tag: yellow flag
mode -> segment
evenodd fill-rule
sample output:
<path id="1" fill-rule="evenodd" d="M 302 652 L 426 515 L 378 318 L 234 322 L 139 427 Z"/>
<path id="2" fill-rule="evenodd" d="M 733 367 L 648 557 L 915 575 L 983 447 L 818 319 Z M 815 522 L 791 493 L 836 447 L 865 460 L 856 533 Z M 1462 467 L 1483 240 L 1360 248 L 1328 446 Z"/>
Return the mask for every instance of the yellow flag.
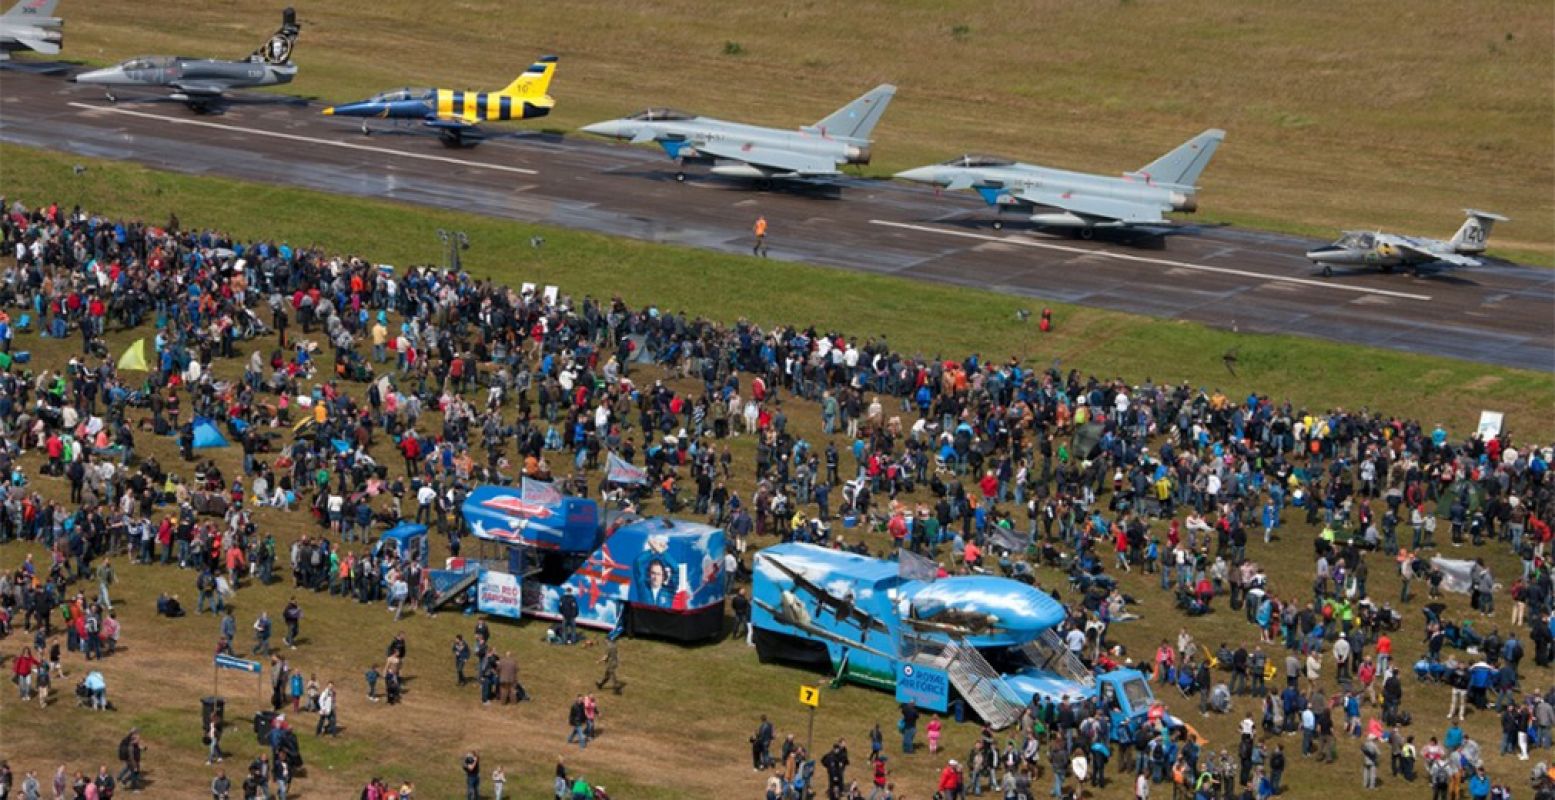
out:
<path id="1" fill-rule="evenodd" d="M 148 367 L 145 350 L 145 338 L 140 338 L 128 347 L 117 363 L 117 369 L 122 370 L 129 370 L 148 371 Z"/>

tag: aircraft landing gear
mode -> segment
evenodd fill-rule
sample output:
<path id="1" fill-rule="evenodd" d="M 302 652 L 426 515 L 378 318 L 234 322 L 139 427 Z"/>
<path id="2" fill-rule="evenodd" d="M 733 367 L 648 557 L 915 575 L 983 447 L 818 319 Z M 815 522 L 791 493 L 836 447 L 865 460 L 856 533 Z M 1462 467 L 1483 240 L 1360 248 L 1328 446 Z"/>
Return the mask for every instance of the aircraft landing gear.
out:
<path id="1" fill-rule="evenodd" d="M 117 104 L 117 97 L 110 91 L 105 93 L 106 98 L 110 103 Z"/>
<path id="2" fill-rule="evenodd" d="M 1324 264 L 1321 269 L 1321 273 L 1323 277 L 1328 278 L 1332 277 L 1333 273 L 1331 266 Z"/>
<path id="3" fill-rule="evenodd" d="M 686 174 L 682 171 L 677 171 L 674 177 L 676 181 L 680 183 L 684 183 L 686 179 Z"/>
<path id="4" fill-rule="evenodd" d="M 361 134 L 364 136 L 371 136 L 372 132 L 365 120 L 361 124 Z"/>
<path id="5" fill-rule="evenodd" d="M 441 142 L 445 147 L 453 149 L 462 148 L 464 143 L 462 135 L 457 132 L 445 132 L 440 137 Z"/>
<path id="6" fill-rule="evenodd" d="M 997 231 L 999 230 L 1003 230 L 1004 226 L 1004 221 L 996 219 L 992 223 L 992 228 Z"/>
<path id="7" fill-rule="evenodd" d="M 1079 239 L 1089 241 L 1095 238 L 1095 229 L 1092 227 L 1082 227 L 1079 231 Z"/>

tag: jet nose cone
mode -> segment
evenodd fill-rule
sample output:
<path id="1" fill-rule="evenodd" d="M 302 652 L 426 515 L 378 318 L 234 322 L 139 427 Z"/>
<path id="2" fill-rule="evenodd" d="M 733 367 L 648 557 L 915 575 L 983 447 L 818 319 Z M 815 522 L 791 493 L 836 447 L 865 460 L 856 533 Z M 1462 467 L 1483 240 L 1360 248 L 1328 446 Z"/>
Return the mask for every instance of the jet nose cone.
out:
<path id="1" fill-rule="evenodd" d="M 933 167 L 920 167 L 903 171 L 895 174 L 894 179 L 923 183 L 936 184 L 941 183 L 937 169 Z"/>
<path id="2" fill-rule="evenodd" d="M 321 113 L 324 115 L 335 115 L 335 107 L 333 106 L 322 109 Z"/>
<path id="3" fill-rule="evenodd" d="M 580 130 L 586 133 L 611 138 L 628 138 L 625 125 L 620 120 L 609 120 L 583 126 Z"/>

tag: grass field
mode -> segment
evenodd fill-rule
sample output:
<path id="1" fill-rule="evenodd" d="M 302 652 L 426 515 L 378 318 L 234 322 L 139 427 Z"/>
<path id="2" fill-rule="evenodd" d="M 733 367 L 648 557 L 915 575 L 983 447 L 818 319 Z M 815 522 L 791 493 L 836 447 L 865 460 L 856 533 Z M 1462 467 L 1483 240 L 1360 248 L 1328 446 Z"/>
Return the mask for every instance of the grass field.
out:
<path id="1" fill-rule="evenodd" d="M 1059 307 L 1059 330 L 1043 340 L 1012 319 L 1016 301 L 996 295 L 546 230 L 549 244 L 538 259 L 525 243 L 534 228 L 491 220 L 93 162 L 81 181 L 68 168 L 81 160 L 0 147 L 0 194 L 33 203 L 55 197 L 112 214 L 143 213 L 154 221 L 175 210 L 186 225 L 218 227 L 240 236 L 266 235 L 397 264 L 436 259 L 435 227 L 460 227 L 474 238 L 466 265 L 505 282 L 554 281 L 573 294 L 615 295 L 721 319 L 804 322 L 886 337 L 898 347 L 954 357 L 971 350 L 1045 360 L 1056 357 L 1084 372 L 1219 384 L 1235 395 L 1253 386 L 1315 406 L 1365 406 L 1440 420 L 1461 432 L 1481 407 L 1503 408 L 1513 429 L 1538 438 L 1552 435 L 1554 377 L 1279 337 L 1250 337 L 1102 312 Z M 546 647 L 538 624 L 494 625 L 496 648 L 514 650 L 536 702 L 512 709 L 480 708 L 472 689 L 456 690 L 446 647 L 456 631 L 470 635 L 471 619 L 448 614 L 393 623 L 383 610 L 307 594 L 303 645 L 294 655 L 298 667 L 344 686 L 341 740 L 302 739 L 310 769 L 293 797 L 349 797 L 371 775 L 415 780 L 424 798 L 457 795 L 459 753 L 478 745 L 491 766 L 504 762 L 521 798 L 545 797 L 556 754 L 622 798 L 737 798 L 758 796 L 763 778 L 746 768 L 746 739 L 761 712 L 772 715 L 781 733 L 804 735 L 804 716 L 794 697 L 798 684 L 822 679 L 813 673 L 757 664 L 751 651 L 734 642 L 691 648 L 634 640 L 623 645 L 624 698 L 604 697 L 604 736 L 585 752 L 564 746 L 566 704 L 595 677 L 597 651 Z M 197 698 L 210 691 L 209 654 L 217 633 L 214 619 L 161 620 L 151 614 L 158 590 L 193 596 L 193 574 L 170 567 L 133 567 L 120 560 L 117 598 L 129 648 L 103 664 L 119 711 L 101 716 L 62 703 L 44 712 L 0 691 L 0 746 L 11 763 L 48 774 L 61 761 L 74 769 L 112 761 L 114 741 L 133 724 L 150 739 L 151 797 L 198 797 L 212 772 L 201 763 Z M 1123 578 L 1126 590 L 1141 598 L 1144 622 L 1114 627 L 1114 636 L 1137 654 L 1148 653 L 1160 636 L 1187 623 L 1200 643 L 1246 640 L 1253 631 L 1228 610 L 1184 623 L 1144 576 Z M 826 691 L 816 726 L 817 746 L 846 735 L 859 762 L 870 723 L 894 724 L 892 698 L 872 690 Z M 398 629 L 411 637 L 407 704 L 392 709 L 362 700 L 360 674 Z M 1253 556 L 1268 565 L 1280 595 L 1301 595 L 1310 575 L 1310 530 L 1298 522 L 1272 547 L 1253 545 Z M 1323 768 L 1293 759 L 1287 796 L 1304 797 L 1360 779 L 1354 747 L 1342 745 L 1340 766 Z M 1410 682 L 1405 696 L 1421 740 L 1439 730 L 1433 714 L 1446 706 L 1446 691 Z M 270 587 L 245 587 L 238 596 L 240 643 L 259 608 L 277 614 L 290 593 L 286 582 Z M 891 759 L 899 785 L 920 799 L 941 761 L 923 755 Z M 1232 716 L 1193 720 L 1218 748 L 1234 745 L 1234 723 L 1252 705 L 1243 699 Z M 285 543 L 309 528 L 305 516 L 264 510 L 257 521 Z M 233 719 L 262 706 L 247 681 L 227 676 L 222 683 Z M 27 338 L 17 348 L 34 350 L 36 367 L 62 363 L 76 342 Z M 226 738 L 229 771 L 238 773 L 258 747 L 235 725 Z M 140 451 L 187 475 L 170 440 L 140 436 Z M 1418 656 L 1419 614 L 1410 608 L 1396 648 L 1402 664 Z M 814 440 L 819 427 L 814 408 L 793 402 L 790 425 Z M 1219 353 L 1239 345 L 1244 378 L 1223 384 Z M 976 729 L 950 724 L 946 738 L 952 757 L 963 757 Z M 735 443 L 741 493 L 750 491 L 751 442 Z M 1397 597 L 1397 582 L 1380 562 L 1372 568 L 1378 597 Z M 1421 788 L 1387 780 L 1380 800 L 1418 798 Z M 1493 743 L 1496 722 L 1489 714 L 1475 714 L 1468 731 Z M 1482 551 L 1499 575 L 1510 575 L 1511 560 L 1499 547 Z M 1520 780 L 1522 764 L 1492 757 L 1497 777 Z M 29 547 L 0 546 L 0 567 L 16 564 Z M 215 456 L 227 475 L 239 474 L 238 453 L 228 450 Z M 49 497 L 64 500 L 65 486 L 41 476 L 34 481 Z M 109 337 L 114 353 L 143 332 L 119 332 Z M 85 665 L 73 655 L 66 663 L 73 681 Z M 242 369 L 236 360 L 217 369 L 227 377 Z M 1044 573 L 1044 585 L 1064 588 L 1057 574 Z M 1116 782 L 1101 797 L 1122 797 L 1125 789 Z M 14 638 L 0 645 L 0 653 L 14 654 Z M 24 462 L 36 476 L 36 455 Z"/>
<path id="2" fill-rule="evenodd" d="M 421 797 L 455 797 L 460 789 L 459 755 L 478 747 L 489 766 L 504 763 L 517 798 L 548 798 L 549 774 L 559 753 L 573 770 L 609 787 L 614 797 L 656 800 L 751 798 L 759 796 L 764 776 L 748 770 L 746 738 L 761 713 L 770 714 L 780 732 L 805 740 L 806 714 L 794 699 L 798 685 L 824 681 L 824 675 L 763 664 L 739 641 L 692 647 L 633 640 L 622 645 L 624 696 L 603 695 L 602 736 L 584 752 L 564 745 L 566 705 L 598 675 L 595 649 L 543 645 L 541 624 L 493 623 L 495 648 L 515 652 L 534 702 L 512 707 L 478 705 L 474 688 L 455 688 L 447 648 L 455 632 L 470 636 L 471 618 L 447 613 L 431 618 L 417 613 L 396 624 L 383 608 L 303 593 L 304 631 L 297 651 L 283 651 L 297 668 L 342 687 L 340 739 L 314 739 L 311 714 L 292 714 L 309 767 L 291 796 L 303 798 L 350 798 L 369 775 L 415 782 Z M 214 771 L 202 763 L 197 698 L 211 692 L 210 651 L 218 633 L 214 617 L 169 620 L 153 616 L 153 599 L 164 590 L 192 600 L 194 574 L 171 566 L 132 566 L 120 557 L 114 598 L 124 629 L 125 650 L 102 663 L 117 710 L 106 715 L 75 708 L 68 697 L 45 711 L 0 692 L 4 755 L 15 766 L 48 774 L 58 762 L 73 770 L 112 760 L 113 744 L 132 725 L 148 739 L 149 797 L 198 797 Z M 1205 645 L 1252 638 L 1253 629 L 1229 609 L 1191 621 L 1179 618 L 1148 576 L 1121 576 L 1124 590 L 1140 598 L 1143 621 L 1115 626 L 1110 635 L 1136 655 L 1150 652 L 1159 637 L 1185 625 Z M 814 734 L 818 748 L 846 736 L 858 763 L 869 726 L 878 720 L 888 732 L 895 718 L 889 694 L 846 686 L 824 692 Z M 1251 556 L 1268 565 L 1281 595 L 1299 595 L 1310 570 L 1310 530 L 1293 518 L 1275 546 L 1251 545 Z M 366 702 L 361 695 L 363 668 L 380 660 L 389 637 L 402 630 L 410 641 L 406 702 L 395 708 Z M 247 677 L 226 674 L 220 681 L 232 722 L 224 740 L 229 774 L 240 773 L 259 750 L 241 720 L 267 703 Z M 900 797 L 926 798 L 945 757 L 964 757 L 977 728 L 947 723 L 944 755 L 890 758 Z M 1295 739 L 1283 740 L 1292 757 L 1285 796 L 1301 798 L 1358 779 L 1359 763 L 1351 742 L 1342 743 L 1339 765 L 1323 768 L 1294 757 Z M 248 627 L 261 608 L 276 616 L 292 592 L 286 579 L 269 587 L 247 584 L 237 596 L 240 653 L 252 644 Z M 1230 715 L 1202 718 L 1180 699 L 1167 697 L 1218 749 L 1233 744 L 1236 720 L 1257 707 L 1243 698 Z M 1416 686 L 1411 679 L 1405 696 L 1421 740 L 1440 731 L 1433 714 L 1446 705 L 1445 689 Z M 313 526 L 302 513 L 262 509 L 255 515 L 261 531 L 277 535 L 281 549 Z M 27 335 L 17 343 L 34 351 L 36 365 L 59 364 L 72 352 L 74 341 L 46 341 Z M 187 475 L 172 440 L 140 436 L 137 451 Z M 1418 613 L 1404 608 L 1410 628 L 1396 638 L 1399 663 L 1408 664 L 1419 655 Z M 813 439 L 820 431 L 814 407 L 790 402 L 791 429 Z M 751 441 L 735 441 L 738 492 L 750 492 Z M 46 563 L 47 555 L 36 546 L 0 545 L 0 567 L 14 567 L 28 552 Z M 1485 742 L 1494 742 L 1496 720 L 1488 713 L 1471 714 L 1467 731 Z M 1422 788 L 1386 778 L 1378 800 L 1418 798 Z M 1378 597 L 1397 597 L 1397 580 L 1379 563 L 1371 582 Z M 1496 777 L 1511 781 L 1525 772 L 1515 760 L 1489 757 Z M 39 475 L 32 483 L 52 499 L 65 501 L 65 484 Z M 227 475 L 240 474 L 239 454 L 231 448 L 212 455 Z M 1503 576 L 1512 560 L 1497 546 L 1478 551 Z M 69 654 L 67 689 L 88 667 L 77 655 Z M 1041 584 L 1071 596 L 1058 573 L 1043 570 Z M 234 377 L 244 358 L 218 364 L 217 377 Z M 114 352 L 145 331 L 111 334 Z M 1124 797 L 1127 788 L 1118 780 L 1096 797 Z M 395 463 L 385 439 L 374 453 L 386 463 Z M 22 461 L 35 477 L 41 459 L 34 453 Z M 19 638 L 0 643 L 0 653 L 14 655 Z M 1452 614 L 1464 613 L 1465 600 L 1451 597 Z M 440 540 L 433 545 L 433 562 L 447 555 Z"/>
<path id="3" fill-rule="evenodd" d="M 1555 434 L 1555 375 L 1292 337 L 1246 334 L 1054 303 L 1057 327 L 1044 337 L 1014 315 L 1033 301 L 990 292 L 726 255 L 452 213 L 226 180 L 168 174 L 133 166 L 0 146 L 0 194 L 34 203 L 57 199 L 113 215 L 141 215 L 159 224 L 175 211 L 184 224 L 212 227 L 240 237 L 267 236 L 396 264 L 436 261 L 444 254 L 434 232 L 439 228 L 466 230 L 474 244 L 462 257 L 472 272 L 515 285 L 523 280 L 558 284 L 577 295 L 613 296 L 728 321 L 744 318 L 763 324 L 808 323 L 865 337 L 882 337 L 904 352 L 951 357 L 971 352 L 1075 368 L 1089 374 L 1173 382 L 1184 380 L 1239 396 L 1253 390 L 1309 408 L 1415 409 L 1428 396 L 1432 418 L 1458 431 L 1476 424 L 1481 409 L 1504 410 L 1511 430 L 1540 439 Z M 1237 378 L 1226 373 L 1221 354 L 1237 349 Z M 543 233 L 547 246 L 538 252 L 527 244 L 532 234 Z M 73 174 L 75 164 L 91 165 L 83 177 Z"/>
<path id="4" fill-rule="evenodd" d="M 1451 235 L 1464 205 L 1501 211 L 1516 221 L 1495 230 L 1493 253 L 1547 265 L 1555 264 L 1555 92 L 1555 53 L 1548 44 L 1555 8 L 1537 0 L 1358 2 L 1336 7 L 1300 3 L 1134 0 L 1089 3 L 866 0 L 842 6 L 809 0 L 754 4 L 661 0 L 624 4 L 600 0 L 516 5 L 490 0 L 429 4 L 404 0 L 351 4 L 337 0 L 301 5 L 298 81 L 284 91 L 339 102 L 403 84 L 496 89 L 542 52 L 563 56 L 553 91 L 559 106 L 546 125 L 565 130 L 655 104 L 784 126 L 814 121 L 879 81 L 899 84 L 899 97 L 877 132 L 875 175 L 972 151 L 993 151 L 1057 166 L 1111 172 L 1137 168 L 1207 126 L 1228 129 L 1227 142 L 1203 178 L 1203 218 L 1325 237 L 1344 227 L 1373 227 L 1427 235 Z M 69 21 L 65 57 L 96 64 L 159 51 L 240 57 L 275 29 L 277 4 L 259 0 L 166 0 L 150 4 L 80 0 L 63 6 Z"/>

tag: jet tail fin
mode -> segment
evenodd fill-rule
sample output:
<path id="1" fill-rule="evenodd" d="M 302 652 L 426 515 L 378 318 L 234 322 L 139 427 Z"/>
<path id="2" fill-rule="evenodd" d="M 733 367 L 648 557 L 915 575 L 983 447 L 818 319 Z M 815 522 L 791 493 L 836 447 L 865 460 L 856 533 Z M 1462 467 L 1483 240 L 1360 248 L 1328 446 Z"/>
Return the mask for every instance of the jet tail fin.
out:
<path id="1" fill-rule="evenodd" d="M 11 22 L 17 22 L 53 17 L 60 0 L 20 0 L 0 17 Z"/>
<path id="2" fill-rule="evenodd" d="M 249 61 L 278 65 L 289 64 L 294 46 L 300 32 L 300 26 L 296 20 L 295 10 L 290 6 L 282 10 L 282 24 L 275 34 L 249 56 Z"/>
<path id="3" fill-rule="evenodd" d="M 1506 217 L 1495 213 L 1471 209 L 1464 209 L 1468 217 L 1450 241 L 1451 248 L 1458 253 L 1481 253 L 1485 251 L 1487 241 L 1494 223 L 1498 221 L 1511 221 Z"/>
<path id="4" fill-rule="evenodd" d="M 804 131 L 831 137 L 866 141 L 870 139 L 873 129 L 877 125 L 895 93 L 897 87 L 883 83 L 811 126 L 805 126 Z"/>
<path id="5" fill-rule="evenodd" d="M 525 72 L 513 80 L 501 93 L 505 95 L 537 98 L 545 96 L 556 70 L 558 57 L 554 55 L 547 55 L 542 57 L 528 67 Z"/>
<path id="6" fill-rule="evenodd" d="M 1225 131 L 1218 129 L 1208 129 L 1134 173 L 1126 173 L 1127 177 L 1143 179 L 1153 184 L 1165 185 L 1190 191 L 1196 188 L 1196 182 L 1225 136 Z"/>

